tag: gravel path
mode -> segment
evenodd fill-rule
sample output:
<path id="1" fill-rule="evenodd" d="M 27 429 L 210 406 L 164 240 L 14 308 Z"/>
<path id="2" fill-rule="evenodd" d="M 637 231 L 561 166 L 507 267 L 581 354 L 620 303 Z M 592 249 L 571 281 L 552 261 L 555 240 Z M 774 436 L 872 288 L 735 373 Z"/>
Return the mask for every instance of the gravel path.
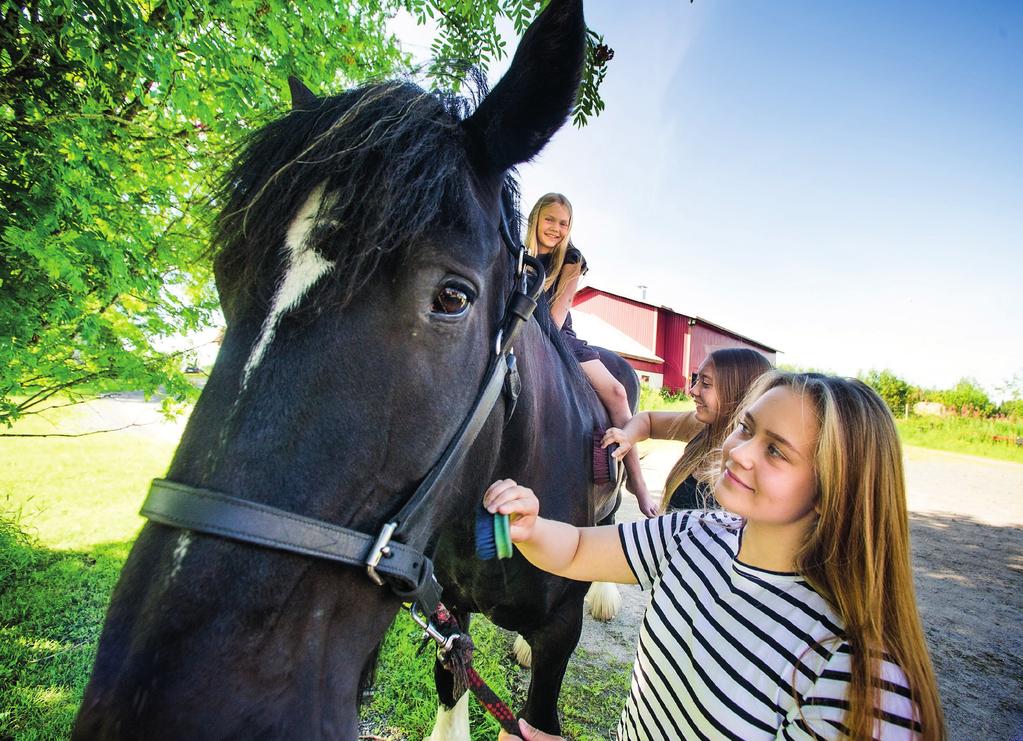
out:
<path id="1" fill-rule="evenodd" d="M 909 447 L 905 457 L 917 595 L 944 706 L 950 739 L 1007 739 L 1023 741 L 1023 465 Z M 631 661 L 647 596 L 637 587 L 622 587 L 623 609 L 617 619 L 605 625 L 587 617 L 581 644 L 592 652 Z M 681 448 L 659 444 L 643 457 L 643 470 L 651 486 L 661 484 Z M 641 518 L 633 496 L 624 495 L 619 522 Z"/>

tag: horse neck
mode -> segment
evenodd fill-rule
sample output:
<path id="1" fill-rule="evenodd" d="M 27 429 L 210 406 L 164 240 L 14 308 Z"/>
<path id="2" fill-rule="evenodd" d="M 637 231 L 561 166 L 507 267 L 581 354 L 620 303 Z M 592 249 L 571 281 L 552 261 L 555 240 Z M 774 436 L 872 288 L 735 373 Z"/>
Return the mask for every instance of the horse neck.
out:
<path id="1" fill-rule="evenodd" d="M 590 457 L 588 451 L 594 430 L 607 425 L 606 413 L 581 371 L 567 363 L 538 324 L 533 322 L 517 347 L 518 364 L 522 380 L 522 392 L 515 411 L 505 430 L 497 472 L 498 476 L 521 477 L 521 482 L 532 487 L 549 487 L 556 490 L 569 486 L 578 492 L 580 482 L 591 482 Z M 564 502 L 555 506 L 567 507 L 569 503 Z"/>

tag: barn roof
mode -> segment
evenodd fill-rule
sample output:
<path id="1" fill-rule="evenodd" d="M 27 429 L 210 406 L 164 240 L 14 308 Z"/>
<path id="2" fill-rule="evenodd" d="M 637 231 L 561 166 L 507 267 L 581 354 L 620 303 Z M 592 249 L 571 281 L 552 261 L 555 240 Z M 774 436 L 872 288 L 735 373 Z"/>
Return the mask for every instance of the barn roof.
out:
<path id="1" fill-rule="evenodd" d="M 680 312 L 666 305 L 655 304 L 611 291 L 591 284 L 579 289 L 579 293 L 585 290 L 591 290 L 636 304 L 642 305 L 692 319 L 701 324 L 707 326 L 764 349 L 770 352 L 777 353 L 781 351 L 762 342 L 746 336 L 696 314 Z M 581 310 L 577 308 L 573 308 L 573 316 Z"/>

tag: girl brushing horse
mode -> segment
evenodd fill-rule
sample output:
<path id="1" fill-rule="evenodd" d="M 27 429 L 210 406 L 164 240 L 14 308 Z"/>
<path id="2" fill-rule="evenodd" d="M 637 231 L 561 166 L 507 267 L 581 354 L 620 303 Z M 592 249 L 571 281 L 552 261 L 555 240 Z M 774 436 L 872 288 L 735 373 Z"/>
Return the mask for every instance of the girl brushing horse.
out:
<path id="1" fill-rule="evenodd" d="M 570 242 L 573 214 L 572 205 L 563 194 L 549 193 L 540 198 L 533 207 L 528 219 L 525 243 L 529 252 L 543 262 L 547 275 L 545 286 L 552 320 L 560 327 L 563 339 L 579 363 L 587 379 L 608 411 L 614 425 L 623 427 L 633 417 L 624 387 L 605 367 L 596 351 L 576 335 L 572 327 L 570 309 L 581 277 L 587 270 L 586 262 L 580 251 Z M 623 454 L 628 474 L 628 488 L 637 498 L 640 509 L 648 518 L 657 514 L 657 506 L 650 495 L 645 482 L 637 453 L 632 451 Z"/>
<path id="2" fill-rule="evenodd" d="M 772 367 L 759 352 L 744 348 L 729 348 L 713 351 L 699 368 L 689 392 L 696 404 L 695 411 L 678 413 L 666 412 L 642 412 L 631 418 L 624 428 L 609 428 L 602 441 L 604 447 L 616 442 L 620 448 L 613 454 L 618 458 L 629 453 L 635 444 L 649 438 L 678 440 L 686 443 L 686 449 L 667 476 L 659 511 L 702 508 L 710 505 L 712 498 L 709 486 L 697 480 L 709 465 L 713 466 L 715 457 L 729 431 L 734 430 L 736 413 L 742 400 L 756 379 Z"/>
<path id="3" fill-rule="evenodd" d="M 735 428 L 725 441 L 713 493 L 726 512 L 680 512 L 644 522 L 597 528 L 577 528 L 538 517 L 539 503 L 532 491 L 509 480 L 494 482 L 483 499 L 488 510 L 512 515 L 511 536 L 527 559 L 545 570 L 575 579 L 599 579 L 638 584 L 653 591 L 640 634 L 631 691 L 617 730 L 622 739 L 721 737 L 749 739 L 945 738 L 942 710 L 914 596 L 901 448 L 894 423 L 882 400 L 861 382 L 821 375 L 772 372 L 758 380 Z M 542 738 L 523 726 L 524 738 Z"/>

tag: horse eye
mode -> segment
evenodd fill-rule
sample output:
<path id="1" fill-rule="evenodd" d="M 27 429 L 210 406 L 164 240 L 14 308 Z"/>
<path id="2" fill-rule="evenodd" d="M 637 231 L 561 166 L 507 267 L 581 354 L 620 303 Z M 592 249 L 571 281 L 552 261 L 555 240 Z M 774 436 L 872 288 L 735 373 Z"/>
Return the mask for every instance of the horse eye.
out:
<path id="1" fill-rule="evenodd" d="M 433 300 L 432 312 L 449 316 L 457 316 L 463 314 L 469 307 L 473 299 L 471 292 L 465 287 L 458 284 L 449 284 L 440 287 Z"/>

